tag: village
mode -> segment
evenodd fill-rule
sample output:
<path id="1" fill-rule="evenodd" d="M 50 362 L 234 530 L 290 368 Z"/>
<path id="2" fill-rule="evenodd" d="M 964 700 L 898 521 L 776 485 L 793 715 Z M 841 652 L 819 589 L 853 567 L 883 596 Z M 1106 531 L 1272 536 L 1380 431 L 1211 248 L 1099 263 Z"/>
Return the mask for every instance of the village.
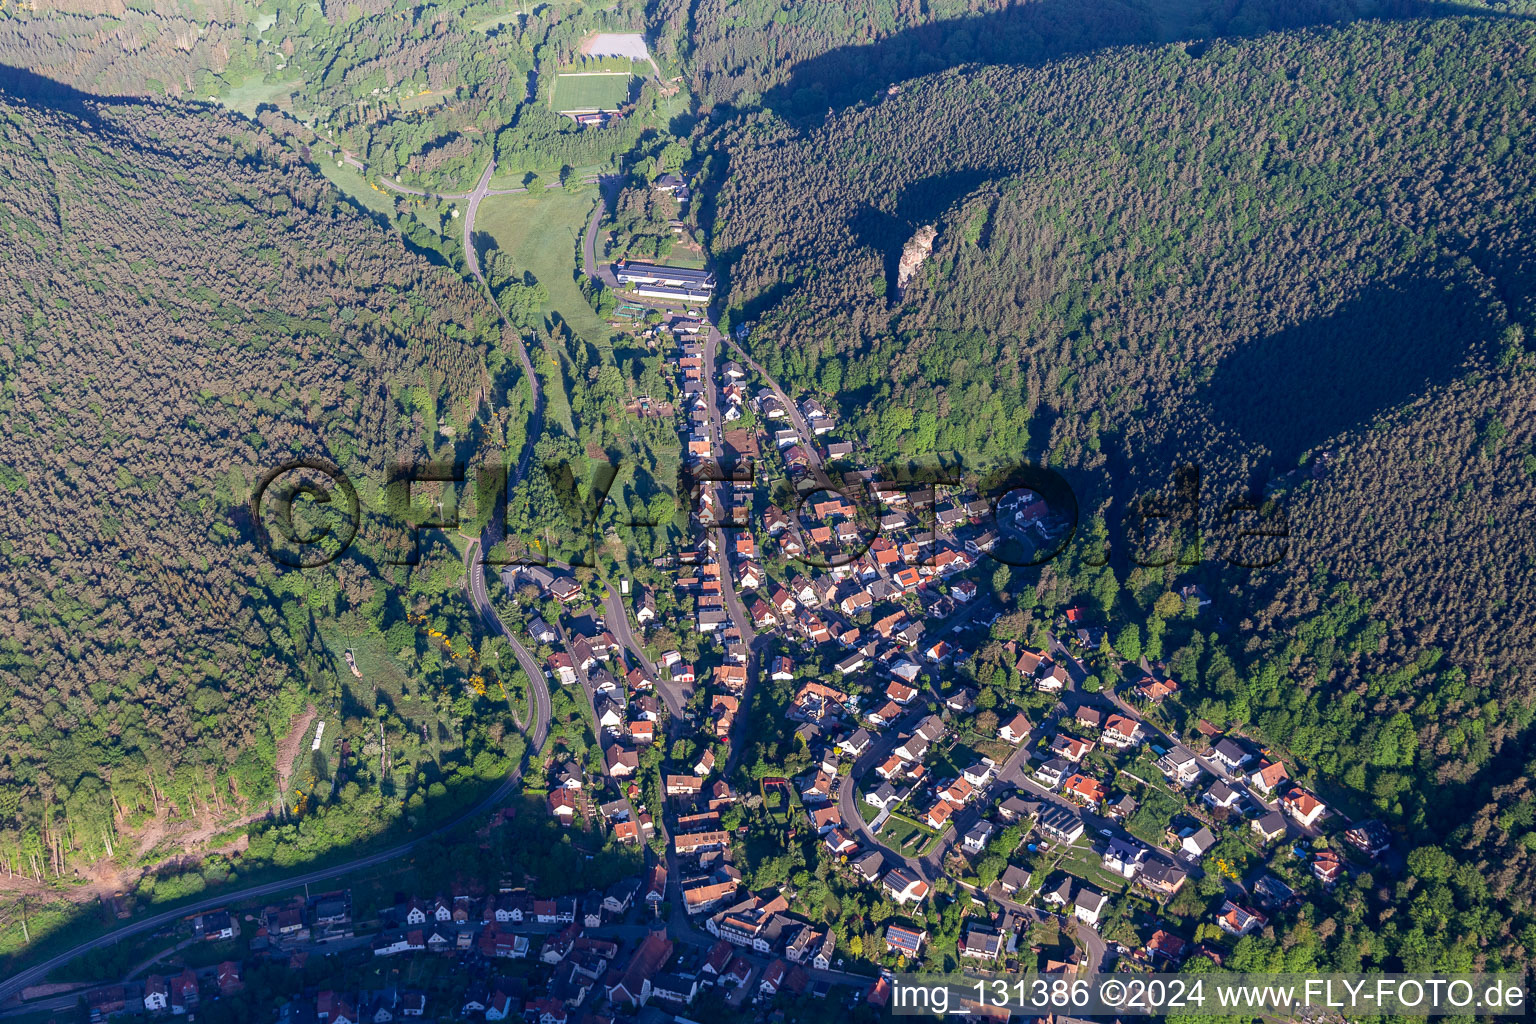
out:
<path id="1" fill-rule="evenodd" d="M 831 963 L 834 932 L 791 921 L 783 892 L 752 892 L 724 813 L 744 800 L 816 842 L 821 859 L 898 908 L 872 958 L 888 966 L 954 962 L 981 969 L 1126 970 L 1174 967 L 1194 952 L 1220 962 L 1232 943 L 1303 900 L 1307 886 L 1327 887 L 1387 855 L 1391 838 L 1377 821 L 1345 822 L 1264 748 L 1201 720 L 1186 738 L 1160 722 L 1180 687 L 1163 664 L 1131 664 L 1120 688 L 1099 688 L 1089 665 L 1104 645 L 1103 629 L 1083 605 L 1070 606 L 1030 644 L 1009 639 L 1002 653 L 1026 696 L 1005 707 L 963 680 L 1005 609 L 989 583 L 998 544 L 1049 546 L 1066 526 L 1042 495 L 1022 489 L 996 498 L 886 482 L 864 464 L 821 401 L 792 399 L 702 314 L 715 282 L 710 272 L 621 262 L 616 279 L 665 311 L 647 338 L 669 356 L 675 391 L 669 396 L 698 489 L 687 497 L 696 543 L 663 565 L 671 586 L 633 588 L 598 603 L 556 565 L 503 571 L 508 589 L 531 583 L 560 606 L 559 622 L 533 621 L 534 641 L 551 644 L 549 679 L 584 691 L 603 750 L 603 778 L 570 778 L 550 796 L 550 813 L 569 823 L 579 815 L 578 792 L 603 791 L 599 815 L 618 840 L 660 848 L 682 913 L 755 949 L 795 965 L 813 945 Z M 764 707 L 794 735 L 796 770 L 756 764 L 743 776 L 744 731 L 757 735 Z M 944 900 L 967 903 L 964 928 L 936 958 L 923 922 L 943 878 L 960 883 Z M 1200 586 L 1184 585 L 1174 603 L 1191 619 L 1211 614 Z M 1064 939 L 1057 959 L 1027 938 L 1049 928 Z M 689 634 L 690 653 L 648 639 Z"/>
<path id="2" fill-rule="evenodd" d="M 685 1018 L 694 1006 L 718 1000 L 766 1019 L 805 1019 L 812 1003 L 878 1014 L 898 968 L 1073 973 L 1175 969 L 1193 955 L 1224 963 L 1239 942 L 1346 876 L 1391 856 L 1387 829 L 1334 813 L 1289 764 L 1243 736 L 1201 719 L 1182 735 L 1174 727 L 1180 683 L 1166 664 L 1145 658 L 1118 666 L 1119 685 L 1104 685 L 1094 667 L 1106 657 L 1104 629 L 1085 600 L 1037 623 L 1028 636 L 1005 636 L 1010 608 L 993 551 L 1049 549 L 1069 528 L 1061 510 L 1027 488 L 991 498 L 931 483 L 893 484 L 867 465 L 822 401 L 789 396 L 706 313 L 716 281 L 710 271 L 621 260 L 611 273 L 630 304 L 657 313 L 643 331 L 673 372 L 668 395 L 648 395 L 635 414 L 674 416 L 694 492 L 686 495 L 689 542 L 640 579 L 601 592 L 559 561 L 502 568 L 500 598 L 542 660 L 543 685 L 573 695 L 601 757 L 547 757 L 543 809 L 561 827 L 639 851 L 647 867 L 601 891 L 568 892 L 548 878 L 535 893 L 515 883 L 457 895 L 415 894 L 369 912 L 369 930 L 357 930 L 346 894 L 262 908 L 244 954 L 290 966 L 327 954 L 376 963 L 451 962 L 455 970 L 420 972 L 433 986 L 306 987 L 279 1010 L 280 1024 L 385 1024 L 396 1019 L 561 1022 Z M 241 986 L 241 960 L 92 992 L 92 1019 L 128 1012 L 191 1016 L 201 999 Z M 806 904 L 803 883 L 757 884 L 762 844 L 793 845 L 819 884 L 860 891 L 875 911 L 857 920 Z M 1169 616 L 1210 617 L 1210 600 L 1197 584 L 1169 593 Z M 687 188 L 667 174 L 656 189 Z"/>

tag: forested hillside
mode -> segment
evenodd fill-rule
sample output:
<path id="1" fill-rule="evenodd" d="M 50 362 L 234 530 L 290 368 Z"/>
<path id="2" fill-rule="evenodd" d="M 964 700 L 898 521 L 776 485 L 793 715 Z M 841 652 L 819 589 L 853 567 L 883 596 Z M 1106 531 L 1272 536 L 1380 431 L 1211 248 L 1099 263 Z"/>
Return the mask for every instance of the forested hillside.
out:
<path id="1" fill-rule="evenodd" d="M 1536 152 L 1532 152 L 1536 25 L 1515 16 L 1354 23 L 1231 41 L 1112 51 L 1041 66 L 958 68 L 807 125 L 766 111 L 742 116 L 713 134 L 711 246 L 730 274 L 729 319 L 751 325 L 749 348 L 789 388 L 834 402 L 875 459 L 1046 460 L 1070 477 L 1085 513 L 1077 550 L 1035 575 L 1042 613 L 1085 599 L 1111 635 L 1161 636 L 1156 600 L 1179 572 L 1215 591 L 1224 627 L 1150 653 L 1167 659 L 1188 718 L 1237 723 L 1291 760 L 1340 807 L 1382 816 L 1442 850 L 1472 849 L 1490 871 L 1532 833 L 1528 798 L 1508 784 L 1530 756 L 1535 628 L 1519 610 L 1536 603 L 1530 538 L 1516 527 L 1536 506 L 1533 367 L 1525 342 L 1536 312 Z M 1479 943 L 1517 960 L 1534 946 L 1525 858 L 1451 910 L 1442 904 L 1451 871 L 1419 876 L 1434 897 L 1388 927 L 1389 909 L 1373 922 L 1393 955 L 1454 963 Z M 1185 564 L 1137 568 L 1127 538 L 1130 500 L 1165 485 L 1182 462 L 1201 469 L 1201 542 L 1171 549 Z M 1277 566 L 1255 571 L 1229 566 L 1235 529 L 1220 516 L 1226 502 L 1270 495 L 1284 511 L 1290 535 Z M 929 223 L 939 230 L 933 252 L 898 295 L 896 267 L 905 243 Z M 1326 945 L 1335 957 L 1362 940 L 1352 926 Z"/>
<path id="2" fill-rule="evenodd" d="M 463 436 L 485 400 L 517 384 L 504 356 L 484 357 L 501 332 L 484 297 L 452 272 L 431 266 L 350 206 L 306 164 L 251 123 L 225 114 L 63 98 L 57 108 L 0 94 L 0 226 L 9 284 L 0 299 L 0 475 L 5 487 L 0 574 L 0 859 L 7 871 L 47 878 L 77 872 L 132 838 L 125 861 L 154 856 L 155 841 L 137 834 L 175 820 L 220 828 L 296 798 L 278 791 L 299 747 L 278 748 L 305 705 L 377 721 L 400 775 L 352 830 L 288 826 L 251 849 L 290 863 L 388 823 L 413 794 L 488 749 L 497 770 L 506 728 L 491 715 L 443 740 L 410 719 L 422 712 L 380 696 L 383 667 L 353 693 L 336 682 L 346 671 L 320 634 L 389 637 L 389 654 L 427 656 L 418 671 L 453 699 L 463 685 L 404 617 L 448 586 L 382 563 L 386 545 L 399 541 L 370 518 L 352 551 L 326 571 L 287 572 L 258 547 L 248 502 L 262 472 L 297 456 L 327 458 L 354 479 L 366 510 L 383 511 L 379 487 L 393 461 L 453 456 L 438 430 Z M 323 754 L 293 780 L 300 809 L 324 804 L 332 786 Z M 417 695 L 429 719 L 448 707 L 428 688 Z"/>
<path id="3" fill-rule="evenodd" d="M 708 103 L 749 107 L 762 101 L 784 115 L 820 117 L 827 109 L 870 98 L 890 86 L 965 63 L 1031 64 L 1111 46 L 1249 34 L 1357 18 L 1412 14 L 1431 6 L 1418 0 L 1303 0 L 1289 3 L 1125 0 L 935 0 L 862 0 L 840 3 L 795 3 L 784 0 L 660 0 L 654 10 L 662 50 L 686 59 L 692 91 Z"/>

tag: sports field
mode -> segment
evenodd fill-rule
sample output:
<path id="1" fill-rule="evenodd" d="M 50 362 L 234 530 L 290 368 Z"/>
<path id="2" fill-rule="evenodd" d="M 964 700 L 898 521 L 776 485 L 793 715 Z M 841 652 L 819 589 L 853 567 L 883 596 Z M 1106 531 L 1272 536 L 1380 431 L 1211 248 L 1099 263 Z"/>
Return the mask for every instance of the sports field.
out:
<path id="1" fill-rule="evenodd" d="M 564 73 L 557 75 L 552 98 L 554 109 L 560 112 L 575 112 L 601 110 L 615 110 L 623 106 L 628 100 L 632 75 L 620 72 L 598 72 L 594 73 Z"/>

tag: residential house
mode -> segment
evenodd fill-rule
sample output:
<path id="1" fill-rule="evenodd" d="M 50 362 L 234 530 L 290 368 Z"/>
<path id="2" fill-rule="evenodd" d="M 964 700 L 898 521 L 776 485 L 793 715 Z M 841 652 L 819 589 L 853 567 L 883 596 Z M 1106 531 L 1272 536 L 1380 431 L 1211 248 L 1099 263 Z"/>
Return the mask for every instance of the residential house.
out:
<path id="1" fill-rule="evenodd" d="M 996 762 L 989 758 L 983 757 L 976 764 L 970 765 L 962 770 L 962 777 L 974 787 L 981 788 L 991 781 L 997 767 Z"/>
<path id="2" fill-rule="evenodd" d="M 1015 665 L 1015 670 L 1021 677 L 1028 678 L 1034 676 L 1042 666 L 1049 666 L 1050 660 L 1044 652 L 1025 647 L 1020 649 Z"/>
<path id="3" fill-rule="evenodd" d="M 973 854 L 981 854 L 997 828 L 989 821 L 981 820 L 967 832 L 963 839 L 962 844 L 965 850 Z"/>
<path id="4" fill-rule="evenodd" d="M 957 808 L 966 804 L 976 792 L 975 788 L 964 777 L 953 781 L 938 794 L 941 798 L 953 805 Z"/>
<path id="5" fill-rule="evenodd" d="M 1271 842 L 1284 836 L 1287 829 L 1284 813 L 1278 811 L 1271 811 L 1258 818 L 1251 820 L 1250 825 L 1253 831 L 1265 842 Z"/>
<path id="6" fill-rule="evenodd" d="M 974 924 L 967 928 L 960 940 L 958 950 L 961 957 L 986 961 L 995 961 L 1000 957 L 1004 944 L 1003 939 L 999 932 L 989 926 Z"/>
<path id="7" fill-rule="evenodd" d="M 1376 859 L 1391 846 L 1391 835 L 1385 825 L 1375 820 L 1369 820 L 1360 823 L 1345 831 L 1344 838 L 1348 843 L 1372 859 Z"/>
<path id="8" fill-rule="evenodd" d="M 898 806 L 910 793 L 910 789 L 906 787 L 896 787 L 891 781 L 884 781 L 879 787 L 866 793 L 864 797 L 866 803 L 879 809 Z"/>
<path id="9" fill-rule="evenodd" d="M 638 878 L 630 877 L 615 881 L 606 891 L 603 898 L 603 909 L 611 915 L 619 916 L 627 912 L 640 890 L 642 884 Z"/>
<path id="10" fill-rule="evenodd" d="M 1199 860 L 1215 843 L 1215 838 L 1208 827 L 1202 825 L 1196 829 L 1192 828 L 1184 830 L 1179 836 L 1179 850 L 1183 855 L 1192 860 Z"/>
<path id="11" fill-rule="evenodd" d="M 1070 677 L 1066 667 L 1059 665 L 1050 665 L 1039 674 L 1036 679 L 1036 687 L 1038 691 L 1054 693 L 1062 690 Z"/>
<path id="12" fill-rule="evenodd" d="M 1230 737 L 1226 737 L 1217 742 L 1212 750 L 1212 757 L 1228 771 L 1235 773 L 1253 759 L 1253 755 L 1245 748 Z"/>
<path id="13" fill-rule="evenodd" d="M 1107 795 L 1107 790 L 1103 783 L 1096 779 L 1075 773 L 1062 783 L 1062 793 L 1078 801 L 1091 809 L 1096 809 Z"/>
<path id="14" fill-rule="evenodd" d="M 1106 720 L 1100 739 L 1104 744 L 1120 749 L 1127 749 L 1140 743 L 1142 736 L 1141 723 L 1126 716 L 1110 714 Z"/>
<path id="15" fill-rule="evenodd" d="M 169 985 L 163 976 L 155 974 L 149 976 L 146 980 L 144 989 L 143 1002 L 145 1010 L 152 1013 L 157 1013 L 167 1010 L 169 1006 Z"/>
<path id="16" fill-rule="evenodd" d="M 616 778 L 626 778 L 634 775 L 638 768 L 638 752 L 631 750 L 627 750 L 617 745 L 613 745 L 608 748 L 605 755 L 608 774 Z"/>
<path id="17" fill-rule="evenodd" d="M 1229 810 L 1235 807 L 1240 803 L 1242 794 L 1224 781 L 1218 780 L 1202 795 L 1202 801 L 1212 808 Z"/>
<path id="18" fill-rule="evenodd" d="M 702 791 L 704 783 L 701 777 L 694 775 L 666 775 L 664 781 L 665 791 L 668 796 L 695 796 Z"/>
<path id="19" fill-rule="evenodd" d="M 950 711 L 956 714 L 966 714 L 975 709 L 975 699 L 977 695 L 975 691 L 966 688 L 962 688 L 945 697 L 945 707 Z"/>
<path id="20" fill-rule="evenodd" d="M 942 830 L 946 828 L 952 815 L 959 808 L 949 803 L 946 799 L 940 798 L 927 811 L 923 820 L 931 829 Z"/>
<path id="21" fill-rule="evenodd" d="M 1159 860 L 1149 860 L 1143 867 L 1137 882 L 1141 886 L 1161 898 L 1168 898 L 1176 894 L 1182 887 L 1188 876 L 1186 871 L 1176 865 Z"/>
<path id="22" fill-rule="evenodd" d="M 1019 711 L 1012 719 L 1001 725 L 998 731 L 999 738 L 1016 745 L 1028 738 L 1031 730 L 1030 722 L 1023 713 Z"/>
<path id="23" fill-rule="evenodd" d="M 1110 837 L 1102 857 L 1103 867 L 1128 879 L 1134 879 L 1143 869 L 1148 856 L 1148 849 L 1136 843 L 1119 837 Z"/>
<path id="24" fill-rule="evenodd" d="M 997 807 L 997 815 L 1008 823 L 1015 823 L 1022 820 L 1035 817 L 1041 809 L 1042 803 L 1037 800 L 1027 799 L 1017 794 L 1012 794 L 1004 799 Z"/>
<path id="25" fill-rule="evenodd" d="M 1074 915 L 1076 919 L 1090 926 L 1096 926 L 1107 903 L 1108 897 L 1104 894 L 1083 886 L 1078 892 L 1074 902 Z"/>
<path id="26" fill-rule="evenodd" d="M 1263 761 L 1249 776 L 1249 783 L 1267 794 L 1274 792 L 1276 788 L 1288 779 L 1287 771 L 1283 763 L 1278 761 Z"/>
<path id="27" fill-rule="evenodd" d="M 887 952 L 894 952 L 908 959 L 915 959 L 921 955 L 922 948 L 927 938 L 927 932 L 901 925 L 891 924 L 887 929 L 885 936 L 885 944 Z"/>
<path id="28" fill-rule="evenodd" d="M 1223 931 L 1235 936 L 1242 936 L 1263 928 L 1267 923 L 1267 917 L 1227 900 L 1226 899 L 1216 917 L 1216 922 Z"/>
<path id="29" fill-rule="evenodd" d="M 656 909 L 666 898 L 668 873 L 665 861 L 659 861 L 650 870 L 645 886 L 645 901 Z"/>
<path id="30" fill-rule="evenodd" d="M 884 859 L 882 854 L 877 850 L 870 850 L 856 858 L 852 861 L 851 866 L 867 883 L 874 884 L 880 881 L 885 872 Z"/>
<path id="31" fill-rule="evenodd" d="M 920 903 L 926 898 L 930 888 L 926 882 L 919 878 L 909 874 L 901 868 L 894 868 L 886 874 L 882 882 L 883 888 L 897 904 Z"/>
<path id="32" fill-rule="evenodd" d="M 829 851 L 835 856 L 839 856 L 850 853 L 858 849 L 859 844 L 839 828 L 834 828 L 823 840 Z"/>
<path id="33" fill-rule="evenodd" d="M 819 836 L 825 835 L 841 822 L 840 808 L 833 806 L 823 806 L 808 811 L 808 815 Z M 866 795 L 867 802 L 874 793 Z"/>
<path id="34" fill-rule="evenodd" d="M 1175 968 L 1183 961 L 1188 946 L 1184 939 L 1159 927 L 1146 942 L 1144 950 L 1149 960 Z"/>
<path id="35" fill-rule="evenodd" d="M 870 747 L 873 737 L 865 728 L 859 728 L 839 741 L 837 745 L 838 749 L 857 759 Z"/>
<path id="36" fill-rule="evenodd" d="M 663 972 L 653 976 L 651 988 L 653 997 L 672 1003 L 691 1004 L 698 991 L 699 984 L 697 976 L 685 976 L 681 974 L 669 972 Z"/>
<path id="37" fill-rule="evenodd" d="M 1317 797 L 1297 786 L 1281 798 L 1282 808 L 1299 824 L 1305 828 L 1310 828 L 1320 819 L 1326 810 L 1325 806 Z"/>
<path id="38" fill-rule="evenodd" d="M 570 655 L 565 652 L 556 652 L 549 657 L 548 664 L 556 679 L 563 685 L 573 685 L 577 680 L 577 675 Z"/>
<path id="39" fill-rule="evenodd" d="M 563 788 L 556 788 L 549 793 L 548 802 L 550 813 L 560 821 L 562 825 L 569 825 L 573 823 L 578 807 L 576 794 L 571 790 Z"/>
<path id="40" fill-rule="evenodd" d="M 1330 886 L 1337 882 L 1344 874 L 1344 862 L 1337 852 L 1330 849 L 1324 849 L 1313 855 L 1310 867 L 1313 874 L 1326 886 Z"/>
<path id="41" fill-rule="evenodd" d="M 1074 842 L 1084 834 L 1085 824 L 1080 816 L 1072 810 L 1053 803 L 1046 803 L 1041 806 L 1037 819 L 1037 826 L 1045 836 L 1056 841 L 1069 844 Z"/>
<path id="42" fill-rule="evenodd" d="M 1181 786 L 1187 786 L 1197 781 L 1202 772 L 1197 757 L 1185 748 L 1173 748 L 1159 758 L 1156 765 L 1170 781 Z"/>
<path id="43" fill-rule="evenodd" d="M 697 883 L 686 883 L 683 887 L 684 907 L 690 915 L 695 915 L 712 909 L 736 893 L 739 883 L 734 879 L 728 878 L 720 881 L 705 880 Z"/>
<path id="44" fill-rule="evenodd" d="M 1144 700 L 1150 703 L 1159 703 L 1178 690 L 1178 684 L 1172 680 L 1163 680 L 1152 677 L 1148 677 L 1136 686 L 1137 693 Z"/>
<path id="45" fill-rule="evenodd" d="M 1033 775 L 1041 784 L 1053 789 L 1059 785 L 1065 775 L 1071 771 L 1071 764 L 1063 758 L 1054 757 L 1043 762 L 1035 768 Z"/>
<path id="46" fill-rule="evenodd" d="M 1074 878 L 1069 875 L 1065 875 L 1059 879 L 1058 883 L 1043 893 L 1042 898 L 1046 905 L 1052 907 L 1065 907 L 1071 902 L 1074 885 Z"/>
<path id="47" fill-rule="evenodd" d="M 641 587 L 637 592 L 635 602 L 635 620 L 642 626 L 656 618 L 656 607 L 654 595 L 649 589 Z"/>
<path id="48" fill-rule="evenodd" d="M 1080 764 L 1086 755 L 1092 751 L 1096 745 L 1093 741 L 1081 739 L 1063 734 L 1058 734 L 1052 738 L 1049 748 L 1052 754 L 1074 764 Z"/>
<path id="49" fill-rule="evenodd" d="M 998 882 L 1001 890 L 1005 895 L 1012 896 L 1019 892 L 1028 888 L 1031 878 L 1030 873 L 1017 865 L 1010 864 L 1004 871 Z"/>

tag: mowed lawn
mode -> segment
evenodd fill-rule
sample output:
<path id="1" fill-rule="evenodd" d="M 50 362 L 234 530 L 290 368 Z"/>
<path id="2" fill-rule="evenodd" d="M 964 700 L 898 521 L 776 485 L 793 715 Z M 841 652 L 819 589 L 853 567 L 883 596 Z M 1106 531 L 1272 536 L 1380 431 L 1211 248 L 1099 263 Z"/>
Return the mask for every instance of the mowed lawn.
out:
<path id="1" fill-rule="evenodd" d="M 557 74 L 552 98 L 554 109 L 559 111 L 614 110 L 620 108 L 628 101 L 632 75 L 619 73 L 589 73 L 585 74 Z"/>
<path id="2" fill-rule="evenodd" d="M 576 284 L 581 239 L 599 196 L 594 186 L 570 189 L 548 189 L 539 194 L 521 194 L 487 197 L 480 206 L 475 230 L 490 235 L 498 248 L 510 255 L 517 270 L 530 272 L 546 288 L 551 299 L 545 312 L 558 312 L 581 337 L 598 344 L 613 332 L 595 313 Z"/>

